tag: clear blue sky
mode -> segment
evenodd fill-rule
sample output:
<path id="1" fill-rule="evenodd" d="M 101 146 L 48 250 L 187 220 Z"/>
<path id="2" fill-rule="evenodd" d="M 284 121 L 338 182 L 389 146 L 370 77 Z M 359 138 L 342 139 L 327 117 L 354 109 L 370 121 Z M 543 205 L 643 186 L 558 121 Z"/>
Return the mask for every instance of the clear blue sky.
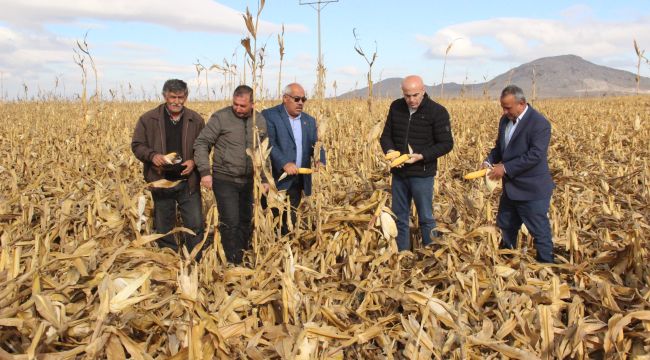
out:
<path id="1" fill-rule="evenodd" d="M 362 48 L 371 56 L 376 44 L 378 57 L 373 68 L 373 78 L 377 80 L 419 73 L 430 86 L 441 81 L 445 48 L 453 41 L 447 60 L 445 81 L 476 83 L 496 76 L 514 66 L 545 56 L 575 54 L 595 63 L 636 72 L 636 57 L 632 44 L 633 38 L 650 53 L 650 4 L 646 1 L 561 1 L 529 2 L 495 1 L 434 1 L 340 0 L 326 6 L 321 13 L 322 48 L 327 74 L 328 94 L 333 94 L 332 83 L 337 82 L 337 94 L 365 86 L 367 63 L 354 50 L 355 41 L 352 31 L 356 27 Z M 238 42 L 247 34 L 240 14 L 249 6 L 255 12 L 258 1 L 210 0 L 163 1 L 143 0 L 83 1 L 5 0 L 0 18 L 0 70 L 5 98 L 14 98 L 27 87 L 30 95 L 53 90 L 58 79 L 57 94 L 70 96 L 79 91 L 80 71 L 73 61 L 73 45 L 88 31 L 88 42 L 99 72 L 99 82 L 106 96 L 108 89 L 127 89 L 131 83 L 133 97 L 157 94 L 165 79 L 174 77 L 189 81 L 194 98 L 205 98 L 205 83 L 198 88 L 194 64 L 198 59 L 203 65 L 222 64 L 224 59 L 243 69 L 243 50 Z M 317 12 L 310 6 L 300 6 L 298 0 L 267 0 L 261 16 L 262 23 L 258 46 L 266 44 L 265 85 L 272 96 L 276 94 L 279 59 L 277 37 L 281 24 L 285 24 L 285 54 L 282 82 L 299 81 L 310 93 L 314 83 L 317 54 Z M 210 86 L 221 97 L 222 75 L 215 71 L 209 73 Z M 650 77 L 650 65 L 642 63 L 642 74 Z"/>

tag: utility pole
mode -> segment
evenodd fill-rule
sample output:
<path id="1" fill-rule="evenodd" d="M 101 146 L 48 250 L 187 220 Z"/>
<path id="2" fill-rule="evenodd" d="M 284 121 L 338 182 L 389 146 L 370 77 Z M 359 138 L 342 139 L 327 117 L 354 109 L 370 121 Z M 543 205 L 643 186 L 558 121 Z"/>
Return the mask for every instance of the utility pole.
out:
<path id="1" fill-rule="evenodd" d="M 321 48 L 321 31 L 320 18 L 321 10 L 327 6 L 330 3 L 338 2 L 338 0 L 316 0 L 312 1 L 306 0 L 307 1 L 299 0 L 299 5 L 308 5 L 312 7 L 317 13 L 318 41 L 318 60 L 317 71 L 318 71 L 316 95 L 319 99 L 324 97 L 324 87 L 325 69 L 323 63 Z"/>

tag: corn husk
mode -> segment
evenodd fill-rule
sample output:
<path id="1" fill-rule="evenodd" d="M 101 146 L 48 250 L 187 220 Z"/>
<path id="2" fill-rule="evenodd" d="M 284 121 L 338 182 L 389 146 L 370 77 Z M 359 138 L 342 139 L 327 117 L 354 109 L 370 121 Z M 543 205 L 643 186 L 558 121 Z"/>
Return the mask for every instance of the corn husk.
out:
<path id="1" fill-rule="evenodd" d="M 454 151 L 438 159 L 433 202 L 439 237 L 431 246 L 422 247 L 417 214 L 410 212 L 412 251 L 396 252 L 390 169 L 377 142 L 390 101 L 377 99 L 370 117 L 366 101 L 328 100 L 313 102 L 308 111 L 329 125 L 321 129 L 315 151 L 322 147 L 327 150 L 327 166 L 312 174 L 313 191 L 296 210 L 299 217 L 285 236 L 271 210 L 288 211 L 287 197 L 273 186 L 268 140 L 249 152 L 256 174 L 269 180 L 268 209 L 260 206 L 261 193 L 255 192 L 253 242 L 239 267 L 225 262 L 213 192 L 202 190 L 207 239 L 214 240 L 198 264 L 189 253 L 157 248 L 153 220 L 152 196 L 142 177 L 142 165 L 129 151 L 135 115 L 151 109 L 152 103 L 93 103 L 89 124 L 78 103 L 41 101 L 0 103 L 7 121 L 0 122 L 0 337 L 0 358 L 106 358 L 110 359 L 315 358 L 525 359 L 548 358 L 643 358 L 649 351 L 649 241 L 650 128 L 646 127 L 648 102 L 644 97 L 537 100 L 534 106 L 550 119 L 553 127 L 548 156 L 550 171 L 556 186 L 549 211 L 557 264 L 537 264 L 533 236 L 522 228 L 515 250 L 499 250 L 500 232 L 495 223 L 499 197 L 484 190 L 484 184 L 460 179 L 493 147 L 500 110 L 492 101 L 442 99 L 453 120 Z M 204 115 L 229 104 L 193 102 L 191 106 Z M 180 222 L 167 234 L 180 242 L 191 232 Z M 274 105 L 260 100 L 259 108 Z"/>

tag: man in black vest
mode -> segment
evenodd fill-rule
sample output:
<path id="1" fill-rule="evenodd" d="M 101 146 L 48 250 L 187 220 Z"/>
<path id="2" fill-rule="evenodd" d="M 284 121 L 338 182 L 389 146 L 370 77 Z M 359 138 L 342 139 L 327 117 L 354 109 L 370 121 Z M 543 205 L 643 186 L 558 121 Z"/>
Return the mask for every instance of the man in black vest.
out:
<path id="1" fill-rule="evenodd" d="M 433 214 L 433 183 L 437 168 L 437 159 L 451 151 L 453 147 L 453 140 L 448 112 L 443 106 L 431 100 L 425 91 L 422 79 L 414 74 L 405 78 L 402 83 L 403 98 L 397 99 L 391 104 L 380 142 L 383 152 L 398 151 L 403 154 L 410 154 L 410 158 L 403 166 L 392 169 L 392 210 L 396 216 L 398 233 L 396 240 L 399 251 L 410 250 L 409 231 L 409 220 L 411 201 L 415 202 L 424 246 L 432 243 L 432 237 L 439 236 L 435 230 L 436 224 Z"/>

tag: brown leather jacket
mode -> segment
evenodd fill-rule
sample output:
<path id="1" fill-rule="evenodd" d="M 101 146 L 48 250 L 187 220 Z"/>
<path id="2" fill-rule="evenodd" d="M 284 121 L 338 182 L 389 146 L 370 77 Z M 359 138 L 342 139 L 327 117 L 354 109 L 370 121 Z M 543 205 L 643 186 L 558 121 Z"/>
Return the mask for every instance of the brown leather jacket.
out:
<path id="1" fill-rule="evenodd" d="M 146 182 L 151 182 L 164 177 L 156 171 L 153 165 L 152 160 L 155 154 L 165 154 L 166 142 L 164 117 L 165 104 L 162 104 L 157 107 L 147 112 L 140 117 L 135 127 L 132 139 L 131 146 L 132 151 L 138 160 L 144 163 L 143 173 Z M 195 140 L 205 125 L 204 119 L 197 112 L 185 107 L 183 113 L 182 143 L 183 161 L 187 160 L 194 159 L 194 152 L 193 145 Z M 191 192 L 198 191 L 200 180 L 198 170 L 195 166 L 194 171 L 189 175 L 188 182 Z"/>

